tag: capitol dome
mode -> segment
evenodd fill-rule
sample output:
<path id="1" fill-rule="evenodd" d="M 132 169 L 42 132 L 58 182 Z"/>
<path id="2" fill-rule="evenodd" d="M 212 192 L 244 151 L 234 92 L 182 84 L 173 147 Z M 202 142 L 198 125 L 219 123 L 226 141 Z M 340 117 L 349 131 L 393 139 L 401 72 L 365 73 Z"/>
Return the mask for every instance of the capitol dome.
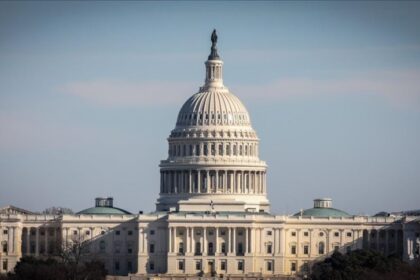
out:
<path id="1" fill-rule="evenodd" d="M 157 203 L 157 211 L 200 211 L 204 209 L 210 211 L 228 211 L 241 212 L 245 211 L 262 212 L 268 212 L 269 204 L 266 194 L 266 163 L 259 159 L 259 139 L 251 124 L 249 113 L 238 97 L 231 93 L 223 83 L 223 62 L 217 52 L 217 36 L 214 31 L 212 37 L 212 43 L 211 52 L 205 64 L 206 72 L 204 85 L 184 103 L 179 112 L 175 127 L 171 132 L 168 138 L 168 158 L 160 162 L 161 174 L 160 194 Z"/>
<path id="2" fill-rule="evenodd" d="M 231 126 L 251 126 L 249 115 L 243 103 L 234 95 L 227 90 L 220 90 L 218 91 L 211 91 L 199 92 L 190 97 L 184 104 L 179 112 L 177 122 L 176 124 L 178 128 L 188 126 L 205 126 L 218 125 Z"/>

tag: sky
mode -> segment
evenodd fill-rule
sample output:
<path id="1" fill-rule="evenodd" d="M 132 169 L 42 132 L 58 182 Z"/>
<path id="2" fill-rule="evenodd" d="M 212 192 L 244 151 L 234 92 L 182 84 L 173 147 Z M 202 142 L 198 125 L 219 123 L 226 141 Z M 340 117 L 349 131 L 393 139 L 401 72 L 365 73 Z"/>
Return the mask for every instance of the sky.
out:
<path id="1" fill-rule="evenodd" d="M 0 6 L 0 206 L 13 205 L 35 211 L 54 206 L 68 207 L 77 211 L 93 206 L 95 196 L 114 196 L 114 205 L 132 212 L 154 210 L 159 188 L 159 162 L 167 157 L 167 137 L 175 125 L 177 114 L 182 105 L 204 82 L 204 62 L 209 54 L 211 30 L 217 28 L 219 53 L 224 62 L 224 84 L 245 103 L 260 140 L 260 157 L 268 163 L 268 193 L 273 214 L 291 214 L 312 206 L 314 197 L 332 197 L 334 207 L 355 214 L 374 214 L 380 211 L 420 210 L 420 3 L 379 1 L 271 2 L 163 2 L 64 1 L 60 2 L 2 2 Z"/>

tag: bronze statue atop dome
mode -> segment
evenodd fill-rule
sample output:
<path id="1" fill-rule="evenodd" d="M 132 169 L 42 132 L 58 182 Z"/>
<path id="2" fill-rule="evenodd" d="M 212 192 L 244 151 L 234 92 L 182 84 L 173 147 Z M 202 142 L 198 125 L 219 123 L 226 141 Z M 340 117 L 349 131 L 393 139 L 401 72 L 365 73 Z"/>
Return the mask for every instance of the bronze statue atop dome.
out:
<path id="1" fill-rule="evenodd" d="M 220 60 L 220 58 L 217 52 L 217 50 L 216 46 L 218 37 L 216 33 L 216 29 L 214 29 L 211 35 L 211 40 L 212 44 L 211 48 L 211 52 L 208 58 L 208 60 Z"/>

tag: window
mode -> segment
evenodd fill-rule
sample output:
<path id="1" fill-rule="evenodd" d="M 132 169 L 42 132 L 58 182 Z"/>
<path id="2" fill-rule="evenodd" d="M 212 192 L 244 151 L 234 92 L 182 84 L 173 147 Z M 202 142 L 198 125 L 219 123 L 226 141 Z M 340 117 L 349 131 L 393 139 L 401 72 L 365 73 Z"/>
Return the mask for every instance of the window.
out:
<path id="1" fill-rule="evenodd" d="M 189 145 L 189 155 L 192 156 L 193 154 L 193 145 Z"/>
<path id="2" fill-rule="evenodd" d="M 86 231 L 85 233 L 86 235 L 90 235 L 90 231 Z"/>
<path id="3" fill-rule="evenodd" d="M 133 269 L 132 268 L 132 263 L 133 262 L 129 261 L 127 263 L 127 269 L 129 273 L 131 273 Z"/>
<path id="4" fill-rule="evenodd" d="M 243 250 L 243 244 L 242 243 L 238 243 L 238 254 L 242 255 L 244 253 Z"/>
<path id="5" fill-rule="evenodd" d="M 201 255 L 201 244 L 200 242 L 196 242 L 195 247 L 195 255 Z"/>
<path id="6" fill-rule="evenodd" d="M 130 229 L 127 233 L 129 236 L 133 235 L 133 231 L 131 230 Z"/>
<path id="7" fill-rule="evenodd" d="M 242 236 L 243 235 L 243 231 L 241 230 L 239 231 L 238 232 L 238 236 Z"/>
<path id="8" fill-rule="evenodd" d="M 154 253 L 155 249 L 155 247 L 153 243 L 149 244 L 149 251 L 150 253 Z"/>
<path id="9" fill-rule="evenodd" d="M 73 232 L 74 235 L 77 235 L 78 233 L 77 229 L 76 231 L 75 229 Z"/>
<path id="10" fill-rule="evenodd" d="M 183 272 L 184 268 L 184 261 L 183 260 L 179 260 L 178 263 L 178 270 L 182 270 Z"/>
<path id="11" fill-rule="evenodd" d="M 207 156 L 208 154 L 208 149 L 207 144 L 204 144 L 203 149 L 204 147 L 204 151 L 202 152 L 204 152 L 204 156 Z"/>
<path id="12" fill-rule="evenodd" d="M 296 254 L 296 245 L 292 245 L 291 248 L 291 254 Z"/>
<path id="13" fill-rule="evenodd" d="M 8 246 L 6 241 L 3 241 L 2 244 L 2 251 L 3 253 L 7 253 L 8 251 Z"/>
<path id="14" fill-rule="evenodd" d="M 201 261 L 196 261 L 195 264 L 195 269 L 197 270 L 201 270 Z"/>
<path id="15" fill-rule="evenodd" d="M 201 146 L 197 145 L 196 146 L 195 152 L 196 156 L 199 156 L 200 154 L 200 147 Z"/>
<path id="16" fill-rule="evenodd" d="M 118 229 L 115 233 L 116 235 L 120 235 L 120 231 Z"/>
<path id="17" fill-rule="evenodd" d="M 324 234 L 325 233 L 321 232 L 319 234 L 320 237 L 324 236 Z"/>
<path id="18" fill-rule="evenodd" d="M 6 235 L 8 234 L 8 230 L 6 229 L 7 230 L 3 230 L 3 234 Z"/>
<path id="19" fill-rule="evenodd" d="M 225 271 L 226 269 L 226 260 L 221 260 L 220 265 L 220 270 Z"/>
<path id="20" fill-rule="evenodd" d="M 208 244 L 208 253 L 209 255 L 213 255 L 214 253 L 213 248 L 213 244 L 214 243 L 210 242 Z"/>
<path id="21" fill-rule="evenodd" d="M 272 271 L 273 269 L 272 268 L 273 264 L 272 261 L 267 261 L 266 263 L 266 267 L 267 271 Z"/>
<path id="22" fill-rule="evenodd" d="M 296 236 L 296 232 L 292 231 L 294 232 L 291 232 L 291 236 L 295 237 Z"/>
<path id="23" fill-rule="evenodd" d="M 185 253 L 184 252 L 184 243 L 182 242 L 180 242 L 178 248 L 178 252 L 181 254 Z"/>
<path id="24" fill-rule="evenodd" d="M 101 235 L 104 235 L 105 233 L 105 231 L 101 231 Z"/>
<path id="25" fill-rule="evenodd" d="M 292 262 L 291 265 L 291 270 L 292 272 L 296 272 L 296 262 Z"/>
<path id="26" fill-rule="evenodd" d="M 99 245 L 100 249 L 101 252 L 105 252 L 106 248 L 106 244 L 104 240 L 101 240 Z"/>
<path id="27" fill-rule="evenodd" d="M 267 236 L 271 236 L 272 235 L 272 231 L 267 231 Z"/>
<path id="28" fill-rule="evenodd" d="M 238 260 L 237 265 L 237 269 L 240 271 L 242 271 L 244 267 L 244 265 L 243 260 Z"/>
<path id="29" fill-rule="evenodd" d="M 270 254 L 272 253 L 272 244 L 270 243 L 268 244 L 267 245 L 267 253 Z"/>
<path id="30" fill-rule="evenodd" d="M 351 232 L 347 232 L 347 237 L 351 237 L 352 235 L 352 233 Z"/>
<path id="31" fill-rule="evenodd" d="M 208 233 L 209 236 L 212 236 L 214 233 L 211 229 Z"/>
<path id="32" fill-rule="evenodd" d="M 150 261 L 149 264 L 149 270 L 153 271 L 154 269 L 154 262 Z"/>
<path id="33" fill-rule="evenodd" d="M 320 254 L 324 254 L 324 248 L 325 246 L 323 242 L 320 242 L 318 247 L 319 253 Z"/>
<path id="34" fill-rule="evenodd" d="M 155 231 L 154 230 L 150 230 L 150 235 L 154 235 L 155 233 Z"/>
<path id="35" fill-rule="evenodd" d="M 303 250 L 304 254 L 307 254 L 305 255 L 309 254 L 309 246 L 308 245 L 304 245 Z"/>
<path id="36" fill-rule="evenodd" d="M 3 270 L 6 271 L 8 270 L 8 260 L 6 259 L 7 260 L 3 260 Z"/>
<path id="37" fill-rule="evenodd" d="M 226 244 L 224 241 L 221 245 L 221 253 L 226 254 Z"/>
<path id="38" fill-rule="evenodd" d="M 132 254 L 133 253 L 133 249 L 129 247 L 128 249 L 127 247 L 127 252 L 128 254 Z"/>
<path id="39" fill-rule="evenodd" d="M 213 155 L 214 156 L 216 152 L 215 145 L 216 144 L 211 144 L 211 155 Z"/>
<path id="40" fill-rule="evenodd" d="M 219 155 L 223 155 L 223 144 L 219 144 Z"/>
<path id="41" fill-rule="evenodd" d="M 339 237 L 339 232 L 334 232 L 334 236 L 337 237 Z"/>
<path id="42" fill-rule="evenodd" d="M 304 234 L 305 237 L 308 237 L 309 236 L 309 232 L 305 231 Z"/>
<path id="43" fill-rule="evenodd" d="M 120 269 L 120 265 L 119 261 L 116 261 L 115 264 L 115 270 L 119 271 L 118 270 Z"/>
<path id="44" fill-rule="evenodd" d="M 225 236 L 226 232 L 225 230 L 221 230 L 220 234 L 221 236 Z"/>

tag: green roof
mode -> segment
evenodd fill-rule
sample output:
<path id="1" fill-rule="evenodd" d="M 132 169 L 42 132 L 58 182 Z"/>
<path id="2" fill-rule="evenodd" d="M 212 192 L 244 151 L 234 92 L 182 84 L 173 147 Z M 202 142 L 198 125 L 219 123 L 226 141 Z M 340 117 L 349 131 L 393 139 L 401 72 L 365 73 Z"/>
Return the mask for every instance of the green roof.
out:
<path id="1" fill-rule="evenodd" d="M 127 215 L 131 214 L 131 213 L 125 210 L 119 208 L 113 207 L 93 207 L 81 211 L 75 214 L 77 214 L 100 215 Z"/>
<path id="2" fill-rule="evenodd" d="M 318 208 L 312 208 L 304 210 L 301 215 L 301 211 L 293 215 L 296 216 L 300 216 L 311 217 L 309 216 L 318 217 L 351 217 L 351 215 L 341 210 L 333 208 L 320 208 L 316 207 Z"/>

